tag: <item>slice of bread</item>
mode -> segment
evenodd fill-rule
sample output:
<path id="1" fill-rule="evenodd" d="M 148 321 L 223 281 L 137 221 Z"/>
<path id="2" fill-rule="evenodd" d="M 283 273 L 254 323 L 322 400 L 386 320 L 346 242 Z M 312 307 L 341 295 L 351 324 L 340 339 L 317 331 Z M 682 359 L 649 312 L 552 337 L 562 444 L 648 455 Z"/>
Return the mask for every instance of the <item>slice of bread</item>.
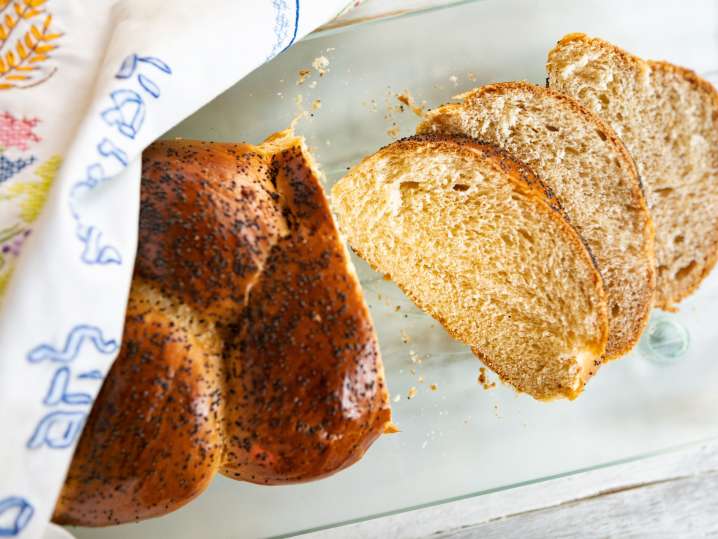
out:
<path id="1" fill-rule="evenodd" d="M 548 55 L 547 72 L 550 87 L 576 98 L 611 124 L 634 158 L 641 176 L 656 229 L 657 286 L 656 305 L 668 310 L 696 289 L 715 264 L 718 251 L 718 94 L 713 86 L 691 71 L 663 62 L 644 61 L 604 41 L 579 34 L 572 34 L 563 38 Z"/>
<path id="2" fill-rule="evenodd" d="M 332 201 L 342 231 L 347 235 L 352 248 L 374 268 L 392 278 L 417 305 L 438 320 L 455 338 L 470 345 L 475 353 L 506 382 L 538 399 L 575 398 L 601 363 L 607 339 L 606 299 L 600 276 L 578 234 L 564 218 L 553 194 L 523 165 L 516 162 L 498 148 L 466 138 L 447 136 L 419 136 L 397 141 L 363 160 L 332 188 Z"/>
<path id="3" fill-rule="evenodd" d="M 637 342 L 648 320 L 655 287 L 655 259 L 653 249 L 653 226 L 642 192 L 636 169 L 628 153 L 611 128 L 595 115 L 570 98 L 545 88 L 522 82 L 511 82 L 488 85 L 464 94 L 462 103 L 445 105 L 429 113 L 417 129 L 419 133 L 461 134 L 497 145 L 530 167 L 558 197 L 569 219 L 587 243 L 602 275 L 608 300 L 609 331 L 606 358 L 615 358 L 627 353 Z"/>

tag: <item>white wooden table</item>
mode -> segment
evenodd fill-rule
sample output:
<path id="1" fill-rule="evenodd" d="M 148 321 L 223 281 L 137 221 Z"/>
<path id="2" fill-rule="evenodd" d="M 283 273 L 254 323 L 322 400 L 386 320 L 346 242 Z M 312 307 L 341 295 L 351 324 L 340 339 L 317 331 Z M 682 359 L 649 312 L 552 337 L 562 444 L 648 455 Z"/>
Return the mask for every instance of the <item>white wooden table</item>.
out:
<path id="1" fill-rule="evenodd" d="M 565 537 L 689 537 L 718 536 L 718 440 L 648 458 L 521 487 L 310 534 L 311 538 L 357 538 L 480 537 L 484 538 Z M 445 0 L 366 0 L 363 4 L 328 25 L 338 26 L 418 9 L 449 3 Z"/>

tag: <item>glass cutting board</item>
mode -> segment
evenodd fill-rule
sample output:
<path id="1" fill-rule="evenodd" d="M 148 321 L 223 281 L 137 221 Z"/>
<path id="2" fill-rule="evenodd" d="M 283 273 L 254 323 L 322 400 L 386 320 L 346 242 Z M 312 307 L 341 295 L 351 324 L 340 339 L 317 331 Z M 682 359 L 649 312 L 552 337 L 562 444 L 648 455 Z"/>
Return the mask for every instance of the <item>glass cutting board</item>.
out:
<path id="1" fill-rule="evenodd" d="M 355 259 L 379 336 L 392 398 L 395 421 L 402 432 L 381 437 L 357 465 L 323 481 L 293 486 L 263 487 L 217 477 L 209 489 L 191 504 L 163 518 L 108 529 L 71 529 L 80 538 L 213 538 L 262 537 L 289 534 L 470 496 L 648 455 L 718 436 L 718 272 L 714 272 L 676 314 L 654 313 L 649 331 L 633 354 L 604 366 L 576 402 L 539 403 L 500 384 L 489 390 L 477 381 L 481 364 L 461 345 L 449 338 L 436 322 L 416 309 L 398 289 Z M 608 39 L 641 56 L 671 60 L 718 82 L 718 3 L 714 1 L 663 1 L 485 0 L 314 34 L 225 92 L 166 135 L 209 140 L 260 142 L 266 136 L 289 125 L 301 104 L 313 116 L 298 124 L 327 175 L 328 187 L 350 166 L 398 136 L 411 135 L 418 119 L 405 105 L 403 113 L 395 95 L 408 89 L 415 101 L 434 107 L 483 82 L 523 79 L 543 84 L 545 55 L 558 38 L 578 30 Z M 311 63 L 321 55 L 329 59 L 328 71 L 321 78 Z M 301 69 L 312 74 L 299 86 Z M 417 388 L 415 398 L 406 399 L 411 387 Z"/>

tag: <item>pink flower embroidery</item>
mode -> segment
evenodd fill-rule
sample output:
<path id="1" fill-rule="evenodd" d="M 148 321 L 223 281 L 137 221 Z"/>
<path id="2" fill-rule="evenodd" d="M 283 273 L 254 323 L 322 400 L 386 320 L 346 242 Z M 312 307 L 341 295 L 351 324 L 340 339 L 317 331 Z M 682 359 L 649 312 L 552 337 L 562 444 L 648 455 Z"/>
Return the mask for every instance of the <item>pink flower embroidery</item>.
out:
<path id="1" fill-rule="evenodd" d="M 14 147 L 24 151 L 28 149 L 28 142 L 39 142 L 41 139 L 37 134 L 33 132 L 33 128 L 39 123 L 39 119 L 35 118 L 24 119 L 18 119 L 8 112 L 3 112 L 0 116 L 0 148 L 7 148 Z"/>

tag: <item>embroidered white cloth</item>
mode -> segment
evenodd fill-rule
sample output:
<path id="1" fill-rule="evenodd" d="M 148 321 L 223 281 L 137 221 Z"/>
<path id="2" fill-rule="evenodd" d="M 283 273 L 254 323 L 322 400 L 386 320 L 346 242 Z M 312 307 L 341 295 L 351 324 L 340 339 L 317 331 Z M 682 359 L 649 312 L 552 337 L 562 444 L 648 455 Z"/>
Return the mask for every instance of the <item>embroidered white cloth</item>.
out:
<path id="1" fill-rule="evenodd" d="M 0 298 L 0 536 L 31 538 L 43 536 L 85 419 L 119 348 L 136 246 L 141 151 L 154 139 L 241 78 L 338 13 L 348 0 L 146 0 L 0 0 Z"/>

